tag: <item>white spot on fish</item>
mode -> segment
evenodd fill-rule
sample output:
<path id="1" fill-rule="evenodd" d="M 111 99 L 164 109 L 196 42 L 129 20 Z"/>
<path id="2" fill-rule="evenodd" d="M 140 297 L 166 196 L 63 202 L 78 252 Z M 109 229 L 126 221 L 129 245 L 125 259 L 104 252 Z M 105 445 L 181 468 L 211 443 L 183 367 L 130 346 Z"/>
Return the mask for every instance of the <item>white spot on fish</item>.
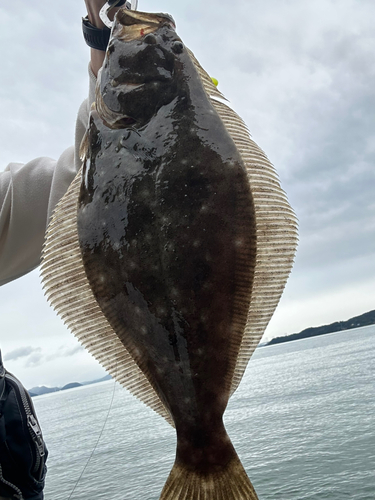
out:
<path id="1" fill-rule="evenodd" d="M 198 248 L 201 244 L 200 240 L 195 240 L 193 243 L 193 247 Z"/>
<path id="2" fill-rule="evenodd" d="M 141 329 L 140 328 L 142 334 L 145 335 L 147 334 L 147 328 L 146 326 L 142 326 Z"/>
<path id="3" fill-rule="evenodd" d="M 236 247 L 240 247 L 244 245 L 244 240 L 242 239 L 239 239 L 235 240 L 234 244 Z"/>

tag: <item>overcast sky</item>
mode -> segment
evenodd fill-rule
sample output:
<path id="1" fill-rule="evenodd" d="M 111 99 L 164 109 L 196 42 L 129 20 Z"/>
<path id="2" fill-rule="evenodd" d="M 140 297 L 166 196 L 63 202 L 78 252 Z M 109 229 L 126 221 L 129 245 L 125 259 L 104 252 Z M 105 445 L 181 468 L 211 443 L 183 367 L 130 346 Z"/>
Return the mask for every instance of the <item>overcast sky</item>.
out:
<path id="1" fill-rule="evenodd" d="M 268 338 L 351 317 L 375 308 L 375 139 L 374 128 L 375 106 L 375 4 L 373 0 L 233 0 L 229 2 L 174 0 L 139 0 L 139 10 L 169 12 L 176 20 L 178 33 L 210 74 L 219 80 L 219 87 L 248 125 L 253 138 L 262 148 L 276 167 L 283 187 L 300 221 L 300 243 L 294 268 L 278 308 L 266 332 Z M 85 14 L 83 1 L 14 0 L 0 3 L 0 42 L 3 49 L 0 86 L 0 171 L 11 161 L 24 162 L 39 156 L 57 157 L 73 142 L 75 115 L 87 92 L 87 68 L 89 51 L 81 36 L 81 17 Z M 27 387 L 35 385 L 62 385 L 69 382 L 89 380 L 104 375 L 104 371 L 79 345 L 48 305 L 41 290 L 38 270 L 0 289 L 0 342 L 7 368 L 21 378 Z"/>

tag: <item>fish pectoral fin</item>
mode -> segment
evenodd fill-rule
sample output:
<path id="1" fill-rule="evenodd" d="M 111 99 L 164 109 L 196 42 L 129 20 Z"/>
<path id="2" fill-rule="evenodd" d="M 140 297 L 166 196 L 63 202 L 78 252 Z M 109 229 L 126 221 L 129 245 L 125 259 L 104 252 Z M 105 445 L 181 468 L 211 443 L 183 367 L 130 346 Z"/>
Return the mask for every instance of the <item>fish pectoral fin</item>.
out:
<path id="1" fill-rule="evenodd" d="M 225 500 L 258 500 L 258 497 L 237 455 L 225 466 L 218 468 L 213 472 L 209 473 L 204 473 L 189 469 L 179 464 L 175 463 L 171 471 L 160 497 L 160 500 L 179 500 L 192 499 L 213 500 L 220 498 L 225 498 Z"/>

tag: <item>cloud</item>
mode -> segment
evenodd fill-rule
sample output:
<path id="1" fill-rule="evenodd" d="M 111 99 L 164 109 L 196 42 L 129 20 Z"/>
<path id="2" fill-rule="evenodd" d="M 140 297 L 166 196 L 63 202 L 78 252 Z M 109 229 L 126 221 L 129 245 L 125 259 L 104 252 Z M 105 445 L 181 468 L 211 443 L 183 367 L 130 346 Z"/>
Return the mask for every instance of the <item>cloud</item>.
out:
<path id="1" fill-rule="evenodd" d="M 41 357 L 41 348 L 34 348 L 30 346 L 26 346 L 28 347 L 22 347 L 18 348 L 6 353 L 4 356 L 4 361 L 15 361 L 21 358 L 29 357 L 29 360 L 34 358 Z"/>
<path id="2" fill-rule="evenodd" d="M 67 356 L 72 356 L 78 353 L 85 351 L 85 349 L 83 346 L 79 345 L 73 348 L 69 349 L 66 350 L 64 355 Z"/>
<path id="3" fill-rule="evenodd" d="M 41 352 L 41 349 L 40 352 L 34 352 L 27 358 L 26 367 L 34 367 L 42 365 L 44 361 L 44 357 Z"/>
<path id="4" fill-rule="evenodd" d="M 77 345 L 73 347 L 69 347 L 61 346 L 53 352 L 47 354 L 43 353 L 42 348 L 38 347 L 34 348 L 30 346 L 20 347 L 13 350 L 5 353 L 4 357 L 4 361 L 10 361 L 14 362 L 24 358 L 25 365 L 29 367 L 32 366 L 36 366 L 42 364 L 42 362 L 47 362 L 61 358 L 70 358 L 75 355 L 84 351 L 84 349 L 81 345 Z"/>
<path id="5" fill-rule="evenodd" d="M 46 357 L 46 361 L 50 361 L 61 358 L 67 357 L 71 357 L 75 355 L 84 351 L 85 351 L 84 347 L 80 345 L 77 345 L 73 347 L 69 347 L 61 346 L 54 352 L 50 354 Z"/>

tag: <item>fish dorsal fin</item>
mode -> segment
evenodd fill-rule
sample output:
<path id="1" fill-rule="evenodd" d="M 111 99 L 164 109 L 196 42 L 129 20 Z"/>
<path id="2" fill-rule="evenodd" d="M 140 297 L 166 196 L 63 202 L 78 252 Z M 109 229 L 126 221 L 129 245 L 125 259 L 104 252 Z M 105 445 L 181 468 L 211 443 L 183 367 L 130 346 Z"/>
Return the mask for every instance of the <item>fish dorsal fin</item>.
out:
<path id="1" fill-rule="evenodd" d="M 275 169 L 265 154 L 251 138 L 246 125 L 243 121 L 231 108 L 224 97 L 213 83 L 212 80 L 191 52 L 189 53 L 200 75 L 204 87 L 221 119 L 236 145 L 242 157 L 246 167 L 255 207 L 256 223 L 257 249 L 255 271 L 249 311 L 244 335 L 242 341 L 231 386 L 231 395 L 237 389 L 250 358 L 261 339 L 281 297 L 289 275 L 291 271 L 298 242 L 298 225 L 297 218 L 289 203 L 286 195 L 280 185 L 279 179 Z"/>

